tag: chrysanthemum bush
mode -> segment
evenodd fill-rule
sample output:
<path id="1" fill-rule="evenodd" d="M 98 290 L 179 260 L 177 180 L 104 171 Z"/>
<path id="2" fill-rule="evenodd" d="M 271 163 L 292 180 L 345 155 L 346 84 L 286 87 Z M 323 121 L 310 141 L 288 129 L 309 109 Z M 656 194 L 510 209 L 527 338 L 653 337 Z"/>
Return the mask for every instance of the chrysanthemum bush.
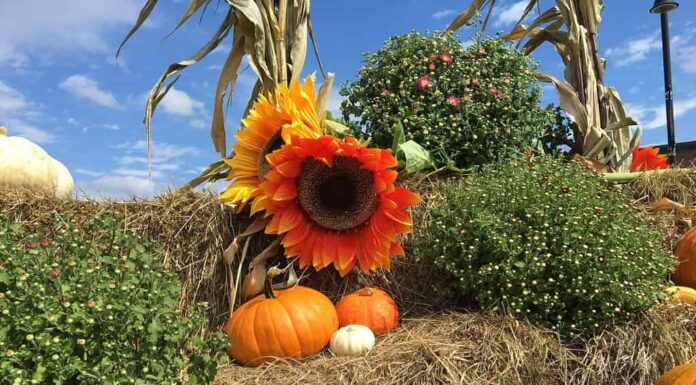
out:
<path id="1" fill-rule="evenodd" d="M 554 119 L 554 109 L 540 107 L 541 90 L 533 75 L 534 64 L 523 53 L 495 38 L 479 39 L 465 49 L 456 35 L 435 33 L 422 35 L 416 31 L 405 35 L 391 37 L 381 49 L 372 54 L 366 54 L 363 67 L 359 71 L 358 80 L 343 84 L 341 94 L 348 98 L 341 105 L 344 118 L 355 122 L 357 131 L 370 139 L 374 145 L 391 149 L 394 128 L 398 121 L 403 124 L 406 140 L 413 140 L 429 150 L 439 164 L 450 163 L 465 167 L 504 158 L 529 146 L 549 129 Z"/>
<path id="2" fill-rule="evenodd" d="M 466 298 L 484 307 L 526 318 L 567 335 L 581 334 L 649 308 L 663 299 L 668 275 L 675 261 L 663 244 L 663 235 L 633 207 L 629 194 L 611 189 L 601 177 L 584 170 L 575 163 L 566 164 L 556 158 L 548 156 L 485 167 L 478 175 L 468 180 L 459 179 L 441 183 L 437 190 L 443 192 L 444 197 L 429 209 L 426 223 L 417 230 L 414 255 L 422 260 L 434 262 L 451 274 L 453 287 Z"/>
<path id="3" fill-rule="evenodd" d="M 48 240 L 10 223 L 0 212 L 0 384 L 208 384 L 212 382 L 218 361 L 224 358 L 225 337 L 219 332 L 204 340 L 198 334 L 206 321 L 199 309 L 190 309 L 188 317 L 178 311 L 177 296 L 181 292 L 177 275 L 164 271 L 153 246 L 136 235 L 122 230 L 123 225 L 118 216 L 105 213 L 80 225 L 63 217 L 56 216 L 54 224 L 56 236 Z"/>

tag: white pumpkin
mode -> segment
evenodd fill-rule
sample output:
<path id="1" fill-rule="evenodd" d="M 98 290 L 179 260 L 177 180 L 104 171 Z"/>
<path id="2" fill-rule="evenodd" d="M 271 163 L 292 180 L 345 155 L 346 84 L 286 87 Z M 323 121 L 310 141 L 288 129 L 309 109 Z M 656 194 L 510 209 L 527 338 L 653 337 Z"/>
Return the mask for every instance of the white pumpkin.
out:
<path id="1" fill-rule="evenodd" d="M 373 333 L 368 327 L 361 325 L 348 325 L 341 328 L 334 333 L 330 340 L 330 348 L 337 356 L 350 356 L 363 355 L 370 351 L 374 346 L 375 342 L 375 337 Z"/>
<path id="2" fill-rule="evenodd" d="M 15 187 L 22 187 L 34 190 L 50 191 L 58 197 L 66 197 L 71 195 L 73 187 L 73 180 L 67 168 L 61 163 L 51 157 L 39 146 L 24 138 L 7 136 L 7 129 L 0 126 L 0 185 Z"/>

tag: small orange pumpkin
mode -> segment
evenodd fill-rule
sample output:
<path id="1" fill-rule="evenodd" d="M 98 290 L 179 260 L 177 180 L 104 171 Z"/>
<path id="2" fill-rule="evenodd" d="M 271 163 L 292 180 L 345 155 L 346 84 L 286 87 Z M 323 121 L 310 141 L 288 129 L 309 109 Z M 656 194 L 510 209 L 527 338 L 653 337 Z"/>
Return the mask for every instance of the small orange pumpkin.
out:
<path id="1" fill-rule="evenodd" d="M 665 373 L 656 381 L 656 385 L 696 385 L 696 363 L 689 363 L 680 365 L 673 368 Z"/>
<path id="2" fill-rule="evenodd" d="M 382 334 L 397 327 L 399 316 L 398 308 L 392 297 L 384 291 L 380 289 L 367 287 L 359 290 L 343 297 L 336 306 L 340 327 L 354 324 L 366 326 L 371 329 L 374 334 Z"/>
<path id="3" fill-rule="evenodd" d="M 696 227 L 689 230 L 678 242 L 675 249 L 674 254 L 678 259 L 679 263 L 673 273 L 672 278 L 676 285 L 696 288 Z"/>
<path id="4" fill-rule="evenodd" d="M 283 290 L 273 291 L 271 282 L 272 278 L 281 272 L 276 268 L 271 268 L 266 278 L 265 293 L 257 296 L 239 307 L 228 321 L 224 328 L 231 341 L 231 345 L 227 350 L 229 355 L 243 366 L 258 366 L 277 357 L 286 358 L 300 358 L 313 355 L 321 351 L 328 343 L 332 335 L 338 328 L 338 319 L 334 305 L 325 295 L 309 287 L 297 286 Z"/>

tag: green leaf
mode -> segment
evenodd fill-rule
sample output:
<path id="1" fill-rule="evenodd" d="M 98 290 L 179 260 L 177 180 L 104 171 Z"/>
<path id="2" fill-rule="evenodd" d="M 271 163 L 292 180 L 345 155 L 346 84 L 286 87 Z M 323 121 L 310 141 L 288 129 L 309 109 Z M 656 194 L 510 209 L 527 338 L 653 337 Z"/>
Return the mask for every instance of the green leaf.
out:
<path id="1" fill-rule="evenodd" d="M 404 168 L 407 173 L 413 173 L 430 168 L 434 168 L 435 165 L 430 153 L 412 139 L 399 145 L 399 150 L 405 160 L 405 164 Z"/>
<path id="2" fill-rule="evenodd" d="M 333 120 L 326 119 L 325 122 L 325 126 L 327 130 L 331 135 L 338 136 L 344 135 L 348 133 L 349 129 L 349 128 L 341 123 L 338 122 Z"/>
<path id="3" fill-rule="evenodd" d="M 400 121 L 395 124 L 393 131 L 392 153 L 397 156 L 399 149 L 400 145 L 405 142 L 405 138 L 403 125 L 401 121 Z"/>
<path id="4" fill-rule="evenodd" d="M 32 383 L 41 383 L 43 380 L 45 375 L 46 369 L 46 368 L 40 361 L 37 366 L 35 371 L 31 377 Z"/>

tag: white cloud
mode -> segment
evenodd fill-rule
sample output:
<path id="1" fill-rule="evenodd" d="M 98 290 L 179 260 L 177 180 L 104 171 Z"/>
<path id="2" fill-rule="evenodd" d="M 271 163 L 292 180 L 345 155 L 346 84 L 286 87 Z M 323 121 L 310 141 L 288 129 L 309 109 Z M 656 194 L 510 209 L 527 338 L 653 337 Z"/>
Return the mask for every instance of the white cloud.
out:
<path id="1" fill-rule="evenodd" d="M 696 45 L 691 46 L 683 47 L 677 50 L 678 64 L 681 69 L 685 72 L 690 73 L 696 73 Z"/>
<path id="2" fill-rule="evenodd" d="M 26 120 L 38 114 L 33 104 L 27 100 L 23 94 L 0 80 L 0 124 L 8 128 L 10 135 L 15 135 L 24 137 L 38 144 L 47 144 L 55 141 L 55 136 L 51 133 Z"/>
<path id="3" fill-rule="evenodd" d="M 666 113 L 664 104 L 653 106 L 638 105 L 626 103 L 626 107 L 630 115 L 639 122 L 644 129 L 654 129 L 666 126 Z M 696 110 L 696 96 L 685 99 L 678 99 L 674 101 L 674 117 L 677 118 L 686 114 L 693 110 Z"/>
<path id="4" fill-rule="evenodd" d="M 181 146 L 169 143 L 152 141 L 151 144 L 151 161 L 154 169 L 155 165 L 170 163 L 180 164 L 182 160 L 188 157 L 196 157 L 200 155 L 200 149 L 190 146 Z M 118 163 L 123 165 L 136 164 L 147 164 L 147 158 L 146 154 L 147 148 L 146 140 L 140 140 L 135 142 L 127 142 L 116 145 L 112 148 L 123 150 L 125 154 L 115 159 Z"/>
<path id="5" fill-rule="evenodd" d="M 175 181 L 173 172 L 185 167 L 190 168 L 189 163 L 191 159 L 200 155 L 200 150 L 194 147 L 161 142 L 152 142 L 151 155 L 151 170 L 148 169 L 146 151 L 147 146 L 144 140 L 133 142 L 126 142 L 111 147 L 120 152 L 114 159 L 117 166 L 109 171 L 82 169 L 76 169 L 75 174 L 87 176 L 93 178 L 86 180 L 78 180 L 78 188 L 90 197 L 107 198 L 149 197 L 173 185 Z"/>
<path id="6" fill-rule="evenodd" d="M 103 127 L 110 130 L 119 130 L 120 128 L 121 127 L 117 124 L 103 124 L 102 127 Z"/>
<path id="7" fill-rule="evenodd" d="M 211 54 L 222 53 L 227 54 L 231 51 L 231 47 L 229 45 L 223 44 L 219 44 L 212 52 L 211 50 Z"/>
<path id="8" fill-rule="evenodd" d="M 615 60 L 616 65 L 620 67 L 643 61 L 653 52 L 660 52 L 662 48 L 661 39 L 661 32 L 658 30 L 648 36 L 636 37 L 628 40 L 620 46 L 609 48 L 606 52 L 606 56 L 611 60 Z M 672 46 L 672 55 L 677 59 L 674 63 L 684 71 L 690 73 L 696 73 L 696 44 L 692 44 L 692 39 L 696 34 L 696 29 L 689 28 L 687 23 L 687 28 L 680 33 L 672 37 L 670 42 Z"/>
<path id="9" fill-rule="evenodd" d="M 649 36 L 630 39 L 621 46 L 610 48 L 606 51 L 606 56 L 611 60 L 615 60 L 617 66 L 621 67 L 645 60 L 650 52 L 661 49 L 660 31 L 657 31 Z"/>
<path id="10" fill-rule="evenodd" d="M 193 98 L 185 92 L 172 87 L 161 102 L 159 106 L 167 113 L 175 115 L 190 116 L 200 111 L 204 111 L 204 103 Z"/>
<path id="11" fill-rule="evenodd" d="M 200 130 L 210 128 L 210 123 L 207 121 L 203 119 L 193 119 L 189 121 L 189 126 L 190 126 L 195 129 Z"/>
<path id="12" fill-rule="evenodd" d="M 158 183 L 145 177 L 114 175 L 104 175 L 90 181 L 77 183 L 78 190 L 83 191 L 89 198 L 108 198 L 112 199 L 136 197 L 149 197 L 155 194 L 157 190 Z"/>
<path id="13" fill-rule="evenodd" d="M 101 89 L 96 81 L 86 76 L 78 74 L 74 74 L 62 81 L 59 85 L 60 88 L 65 90 L 80 98 L 84 98 L 102 106 L 114 109 L 119 109 L 121 106 L 112 93 L 110 93 Z"/>
<path id="14" fill-rule="evenodd" d="M 512 24 L 518 22 L 524 11 L 528 3 L 528 0 L 522 0 L 509 5 L 498 7 L 494 10 L 494 15 L 498 15 L 497 16 L 493 26 L 500 27 Z"/>
<path id="15" fill-rule="evenodd" d="M 24 0 L 20 1 L 0 1 L 0 25 L 4 31 L 0 35 L 0 63 L 6 62 L 16 66 L 28 64 L 30 55 L 38 53 L 43 55 L 59 52 L 85 51 L 92 52 L 106 52 L 114 49 L 113 35 L 107 40 L 107 35 L 115 27 L 127 26 L 133 24 L 143 3 L 138 0 L 102 1 L 86 0 L 66 0 L 56 1 L 34 0 Z M 116 33 L 117 40 L 121 38 L 121 33 Z"/>
<path id="16" fill-rule="evenodd" d="M 432 14 L 431 17 L 437 20 L 439 20 L 451 15 L 455 14 L 455 10 L 451 9 L 447 9 L 445 10 L 439 11 Z"/>

